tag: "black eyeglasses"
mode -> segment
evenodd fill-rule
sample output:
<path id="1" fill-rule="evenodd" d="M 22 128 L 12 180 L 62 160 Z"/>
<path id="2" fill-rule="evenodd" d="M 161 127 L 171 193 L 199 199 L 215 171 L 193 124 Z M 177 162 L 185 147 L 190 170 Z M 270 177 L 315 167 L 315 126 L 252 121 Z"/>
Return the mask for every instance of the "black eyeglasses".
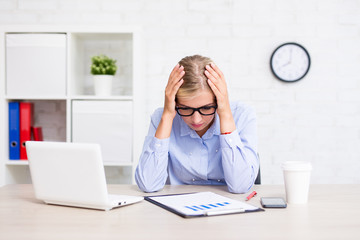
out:
<path id="1" fill-rule="evenodd" d="M 176 106 L 175 108 L 177 112 L 180 116 L 189 116 L 193 115 L 195 111 L 197 111 L 202 115 L 208 116 L 211 115 L 215 114 L 217 107 L 217 105 L 213 106 L 205 106 L 197 108 L 185 107 L 178 107 Z"/>

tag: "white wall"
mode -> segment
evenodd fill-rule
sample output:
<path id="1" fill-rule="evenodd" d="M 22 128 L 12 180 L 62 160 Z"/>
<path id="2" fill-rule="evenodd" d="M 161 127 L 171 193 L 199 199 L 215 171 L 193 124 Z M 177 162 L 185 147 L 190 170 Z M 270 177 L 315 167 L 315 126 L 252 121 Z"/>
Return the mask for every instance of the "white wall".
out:
<path id="1" fill-rule="evenodd" d="M 231 99 L 244 101 L 257 109 L 261 162 L 263 183 L 282 183 L 281 162 L 288 160 L 304 160 L 313 162 L 312 183 L 360 183 L 360 102 L 360 1 L 354 0 L 185 0 L 172 1 L 168 0 L 30 0 L 0 0 L 0 24 L 67 24 L 91 25 L 95 24 L 142 25 L 144 73 L 143 85 L 146 90 L 146 109 L 148 116 L 157 107 L 163 105 L 163 90 L 172 67 L 185 55 L 202 54 L 210 57 L 222 68 L 228 82 Z M 289 41 L 295 41 L 306 47 L 311 55 L 312 63 L 310 71 L 306 78 L 297 83 L 286 84 L 274 79 L 269 68 L 269 60 L 272 52 L 278 45 Z"/>

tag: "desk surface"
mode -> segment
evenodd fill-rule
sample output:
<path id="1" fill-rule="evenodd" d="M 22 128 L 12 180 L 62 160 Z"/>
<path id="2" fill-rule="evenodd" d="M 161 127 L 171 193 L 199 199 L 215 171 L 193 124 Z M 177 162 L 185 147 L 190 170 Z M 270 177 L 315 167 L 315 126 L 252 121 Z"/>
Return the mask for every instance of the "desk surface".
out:
<path id="1" fill-rule="evenodd" d="M 311 185 L 308 204 L 302 205 L 288 204 L 287 209 L 267 209 L 263 212 L 230 215 L 189 219 L 184 219 L 146 201 L 116 209 L 107 212 L 103 211 L 48 205 L 44 204 L 40 201 L 35 199 L 32 185 L 8 185 L 0 188 L 0 239 L 99 239 L 207 239 L 287 239 L 360 239 L 360 185 Z M 234 199 L 245 200 L 246 194 L 229 194 L 224 186 L 167 186 L 160 192 L 153 194 L 145 194 L 132 185 L 109 185 L 109 192 L 113 194 L 149 195 L 192 192 L 197 191 L 211 191 Z M 260 206 L 260 197 L 285 196 L 283 185 L 260 185 L 253 187 L 259 194 L 248 202 L 253 205 Z"/>

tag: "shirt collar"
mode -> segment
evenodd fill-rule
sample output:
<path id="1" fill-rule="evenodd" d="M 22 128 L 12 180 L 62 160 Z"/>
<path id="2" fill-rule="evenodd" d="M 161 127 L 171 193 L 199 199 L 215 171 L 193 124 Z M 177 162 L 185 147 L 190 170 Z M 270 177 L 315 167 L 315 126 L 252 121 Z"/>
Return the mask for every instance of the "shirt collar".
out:
<path id="1" fill-rule="evenodd" d="M 215 113 L 215 118 L 213 123 L 207 131 L 203 136 L 203 139 L 208 139 L 212 137 L 214 135 L 220 135 L 220 124 L 219 117 L 217 113 Z M 180 127 L 180 136 L 184 136 L 189 135 L 193 138 L 199 137 L 196 132 L 187 125 L 183 120 L 181 116 L 177 115 L 179 117 Z"/>

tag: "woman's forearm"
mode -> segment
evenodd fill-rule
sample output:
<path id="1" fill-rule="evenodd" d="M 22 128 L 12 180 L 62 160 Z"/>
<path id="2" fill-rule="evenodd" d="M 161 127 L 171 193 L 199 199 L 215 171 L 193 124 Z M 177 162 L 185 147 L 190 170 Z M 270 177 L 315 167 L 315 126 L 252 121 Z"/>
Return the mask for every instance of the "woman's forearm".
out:
<path id="1" fill-rule="evenodd" d="M 173 120 L 174 117 L 168 114 L 164 113 L 163 114 L 159 124 L 156 131 L 155 136 L 156 138 L 161 139 L 169 138 L 171 133 Z"/>
<path id="2" fill-rule="evenodd" d="M 220 131 L 222 134 L 227 133 L 231 133 L 236 130 L 236 125 L 231 111 L 229 107 L 229 110 L 225 112 L 221 113 L 217 113 L 219 114 L 220 124 Z"/>

